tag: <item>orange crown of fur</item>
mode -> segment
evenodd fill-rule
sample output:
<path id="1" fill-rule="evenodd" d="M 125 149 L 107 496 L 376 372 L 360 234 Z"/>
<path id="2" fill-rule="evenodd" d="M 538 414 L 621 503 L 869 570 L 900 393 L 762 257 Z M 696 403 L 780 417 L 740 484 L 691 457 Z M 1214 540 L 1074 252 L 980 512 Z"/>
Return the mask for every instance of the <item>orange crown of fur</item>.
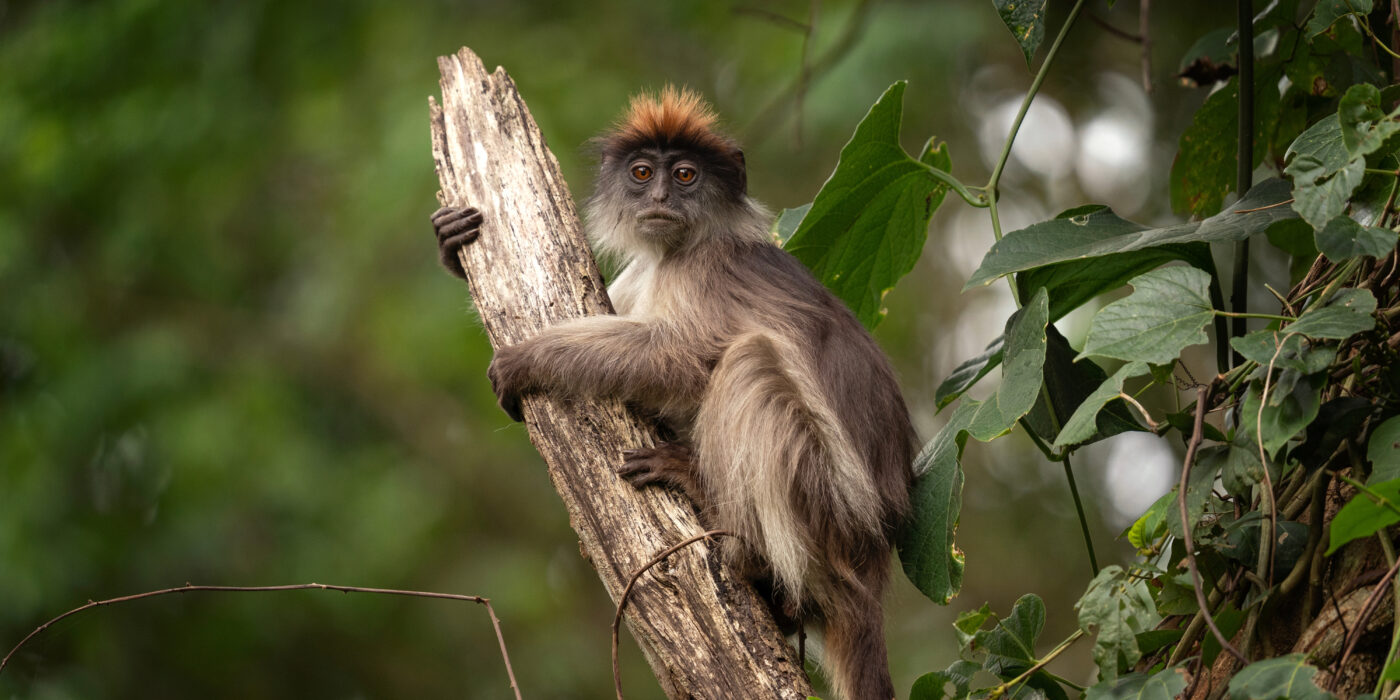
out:
<path id="1" fill-rule="evenodd" d="M 653 145 L 665 148 L 680 148 L 730 155 L 739 149 L 733 140 L 713 129 L 717 118 L 713 110 L 701 95 L 688 89 L 668 85 L 658 94 L 641 93 L 633 97 L 628 109 L 612 131 L 603 138 L 605 155 L 620 156 L 644 146 Z"/>

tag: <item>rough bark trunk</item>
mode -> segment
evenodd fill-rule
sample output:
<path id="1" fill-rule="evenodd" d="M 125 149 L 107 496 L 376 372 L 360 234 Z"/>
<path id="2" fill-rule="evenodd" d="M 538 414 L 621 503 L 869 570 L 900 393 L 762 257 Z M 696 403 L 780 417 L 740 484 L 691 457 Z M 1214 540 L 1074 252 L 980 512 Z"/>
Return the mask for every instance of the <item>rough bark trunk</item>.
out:
<path id="1" fill-rule="evenodd" d="M 600 274 L 581 233 L 573 200 L 533 118 L 503 68 L 489 74 L 477 56 L 464 47 L 454 56 L 440 57 L 442 106 L 430 99 L 433 154 L 446 203 L 479 207 L 485 216 L 480 238 L 461 253 L 475 306 L 494 348 L 516 343 L 565 318 L 612 312 Z M 720 562 L 717 548 L 698 541 L 647 572 L 631 592 L 626 619 L 667 695 L 672 698 L 804 698 L 811 694 L 807 680 L 758 594 Z M 703 531 L 689 502 L 661 488 L 637 490 L 613 473 L 624 449 L 652 445 L 656 436 L 616 402 L 569 402 L 531 395 L 524 400 L 526 426 L 569 513 L 571 523 L 610 596 L 616 601 L 631 574 L 664 548 Z"/>

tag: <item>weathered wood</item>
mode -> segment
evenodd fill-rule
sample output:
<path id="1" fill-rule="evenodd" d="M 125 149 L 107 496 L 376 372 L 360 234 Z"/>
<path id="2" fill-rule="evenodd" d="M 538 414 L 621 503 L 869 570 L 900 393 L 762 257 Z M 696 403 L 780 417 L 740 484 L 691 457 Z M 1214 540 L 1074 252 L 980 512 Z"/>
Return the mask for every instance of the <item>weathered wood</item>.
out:
<path id="1" fill-rule="evenodd" d="M 476 55 L 464 47 L 454 56 L 440 57 L 442 107 L 430 98 L 434 160 L 447 204 L 477 206 L 485 215 L 480 238 L 461 253 L 475 307 L 494 347 L 516 343 L 565 318 L 612 312 L 599 271 L 582 236 L 574 204 L 555 159 L 505 70 L 488 73 Z M 625 619 L 670 698 L 806 698 L 812 690 L 756 591 L 721 564 L 717 548 L 700 542 L 675 554 L 643 576 L 631 593 Z M 615 602 L 630 574 L 666 547 L 703 532 L 688 501 L 663 489 L 636 489 L 614 474 L 623 450 L 654 444 L 655 436 L 617 403 L 573 402 L 527 396 L 523 408 L 530 437 L 545 460 L 585 551 Z"/>

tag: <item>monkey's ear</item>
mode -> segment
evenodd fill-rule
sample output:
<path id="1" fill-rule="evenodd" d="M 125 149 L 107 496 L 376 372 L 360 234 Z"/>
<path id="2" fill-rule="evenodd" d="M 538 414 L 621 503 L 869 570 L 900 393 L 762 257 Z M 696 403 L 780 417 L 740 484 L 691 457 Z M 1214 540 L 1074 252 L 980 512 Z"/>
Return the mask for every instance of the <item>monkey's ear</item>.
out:
<path id="1" fill-rule="evenodd" d="M 739 187 L 739 192 L 742 196 L 747 194 L 747 184 L 746 163 L 744 154 L 742 149 L 735 148 L 731 154 L 737 168 L 738 174 L 737 180 Z"/>

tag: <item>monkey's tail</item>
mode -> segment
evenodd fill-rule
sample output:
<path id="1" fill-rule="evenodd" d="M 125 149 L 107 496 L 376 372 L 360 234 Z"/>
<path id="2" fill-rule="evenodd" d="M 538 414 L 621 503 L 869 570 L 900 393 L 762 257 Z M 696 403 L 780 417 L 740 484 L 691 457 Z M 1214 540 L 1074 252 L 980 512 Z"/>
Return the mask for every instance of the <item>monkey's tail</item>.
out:
<path id="1" fill-rule="evenodd" d="M 842 700 L 890 700 L 896 696 L 888 668 L 881 607 L 878 600 L 867 591 L 854 592 L 839 601 L 831 609 L 823 610 L 825 653 L 822 667 L 836 696 Z"/>

